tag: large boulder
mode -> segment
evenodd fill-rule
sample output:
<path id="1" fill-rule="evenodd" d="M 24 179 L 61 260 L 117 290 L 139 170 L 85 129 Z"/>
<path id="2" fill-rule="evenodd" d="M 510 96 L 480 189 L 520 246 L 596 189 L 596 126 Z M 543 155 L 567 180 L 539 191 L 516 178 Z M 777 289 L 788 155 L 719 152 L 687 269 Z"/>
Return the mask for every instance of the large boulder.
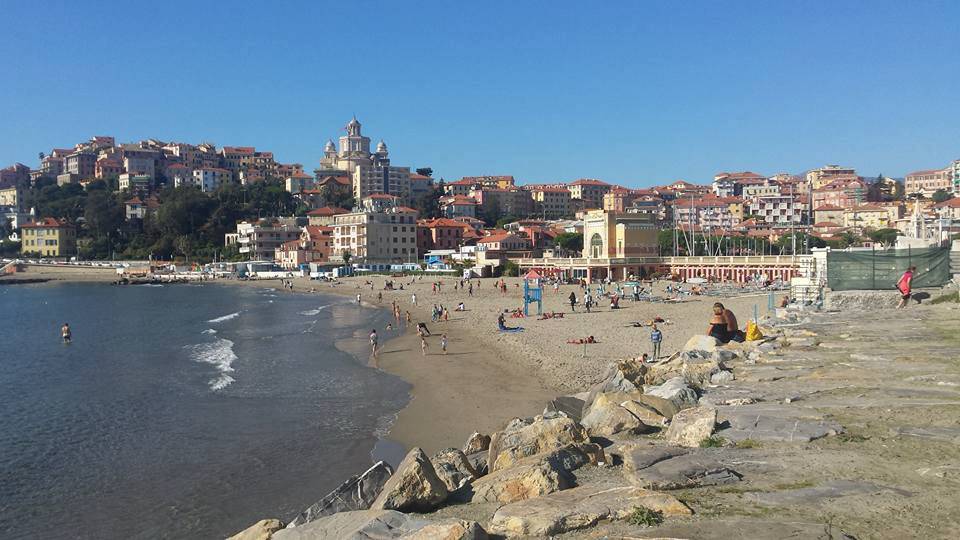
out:
<path id="1" fill-rule="evenodd" d="M 461 520 L 453 518 L 436 521 L 424 526 L 418 530 L 405 534 L 399 538 L 403 540 L 485 540 L 489 537 L 486 532 L 477 522 L 473 521 Z"/>
<path id="2" fill-rule="evenodd" d="M 544 460 L 536 463 L 521 464 L 491 473 L 463 487 L 453 495 L 456 500 L 464 502 L 490 502 L 509 503 L 536 497 L 571 487 L 570 478 L 552 462 Z"/>
<path id="3" fill-rule="evenodd" d="M 630 399 L 619 404 L 631 413 L 647 426 L 661 427 L 665 424 L 666 418 L 657 408 L 636 399 Z"/>
<path id="4" fill-rule="evenodd" d="M 384 485 L 393 473 L 391 467 L 381 460 L 360 475 L 354 475 L 320 500 L 302 512 L 291 521 L 288 527 L 296 527 L 324 516 L 346 511 L 364 510 L 369 509 L 380 493 Z"/>
<path id="5" fill-rule="evenodd" d="M 701 406 L 682 410 L 674 416 L 666 432 L 666 441 L 671 444 L 689 448 L 698 447 L 703 440 L 712 435 L 717 419 L 717 408 Z"/>
<path id="6" fill-rule="evenodd" d="M 601 436 L 605 437 L 622 432 L 634 433 L 648 431 L 649 427 L 630 411 L 619 404 L 634 395 L 617 393 L 604 393 L 598 394 L 580 422 L 592 436 Z"/>
<path id="7" fill-rule="evenodd" d="M 227 540 L 271 540 L 272 534 L 284 528 L 283 523 L 276 519 L 264 519 L 256 523 L 250 527 L 228 538 Z"/>
<path id="8" fill-rule="evenodd" d="M 661 384 L 674 377 L 684 377 L 692 386 L 701 387 L 710 382 L 711 375 L 725 369 L 722 358 L 733 357 L 734 353 L 718 349 L 712 352 L 702 351 L 685 351 L 675 355 L 666 361 L 652 365 L 646 374 L 644 380 L 646 384 L 651 385 Z"/>
<path id="9" fill-rule="evenodd" d="M 385 484 L 378 497 L 371 505 L 371 509 L 380 510 L 388 510 L 424 512 L 434 509 L 448 497 L 448 490 L 446 485 L 438 476 L 431 462 L 420 448 L 415 447 L 409 452 L 398 466 L 396 471 Z"/>
<path id="10" fill-rule="evenodd" d="M 474 469 L 464 453 L 460 450 L 451 448 L 439 452 L 432 457 L 431 461 L 438 476 L 446 486 L 448 490 L 452 492 L 480 476 Z"/>
<path id="11" fill-rule="evenodd" d="M 717 349 L 720 345 L 719 341 L 714 337 L 706 335 L 694 335 L 686 342 L 681 351 L 702 351 L 711 352 Z"/>
<path id="12" fill-rule="evenodd" d="M 632 392 L 639 391 L 644 382 L 648 367 L 640 358 L 629 358 L 616 361 L 610 367 L 603 380 L 592 387 L 585 402 L 591 403 L 597 394 L 613 392 Z"/>
<path id="13" fill-rule="evenodd" d="M 558 448 L 571 443 L 589 442 L 588 434 L 582 426 L 564 415 L 540 416 L 531 419 L 514 419 L 503 430 L 492 434 L 488 458 L 488 469 L 491 473 L 507 468 L 522 458 Z"/>
<path id="14" fill-rule="evenodd" d="M 328 539 L 347 540 L 437 539 L 452 540 L 485 540 L 487 536 L 485 531 L 475 522 L 450 519 L 432 521 L 392 510 L 363 510 L 359 511 L 344 512 L 321 518 L 295 528 L 281 530 L 274 534 L 271 540 L 324 540 Z"/>
<path id="15" fill-rule="evenodd" d="M 645 395 L 661 398 L 670 402 L 678 411 L 687 408 L 696 406 L 698 403 L 698 397 L 697 393 L 688 383 L 684 377 L 674 377 L 657 386 L 651 386 L 645 387 Z M 648 403 L 644 399 L 643 403 Z M 672 413 L 669 417 L 673 417 Z"/>
<path id="16" fill-rule="evenodd" d="M 468 439 L 464 445 L 463 449 L 463 453 L 467 455 L 488 450 L 491 439 L 489 435 L 485 435 L 475 431 Z"/>
<path id="17" fill-rule="evenodd" d="M 466 455 L 467 459 L 471 466 L 478 476 L 482 476 L 488 474 L 488 464 L 487 462 L 489 455 L 487 450 L 477 452 Z"/>
<path id="18" fill-rule="evenodd" d="M 623 520 L 639 506 L 661 512 L 665 515 L 691 515 L 691 511 L 686 505 L 669 495 L 631 486 L 582 486 L 540 497 L 506 505 L 497 510 L 489 526 L 491 532 L 511 537 L 518 536 L 545 537 L 591 526 L 602 520 Z"/>

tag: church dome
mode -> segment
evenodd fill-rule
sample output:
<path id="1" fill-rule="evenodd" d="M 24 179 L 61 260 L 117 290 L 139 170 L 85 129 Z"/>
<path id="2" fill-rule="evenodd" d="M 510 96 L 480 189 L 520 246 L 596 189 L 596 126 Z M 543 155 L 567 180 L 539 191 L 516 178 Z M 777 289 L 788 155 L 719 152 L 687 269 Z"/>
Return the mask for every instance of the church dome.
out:
<path id="1" fill-rule="evenodd" d="M 384 141 L 380 140 L 378 144 L 376 149 L 377 153 L 387 153 L 387 147 Z"/>
<path id="2" fill-rule="evenodd" d="M 328 140 L 326 144 L 325 143 L 324 151 L 327 152 L 335 152 L 335 146 L 333 141 L 332 140 Z"/>

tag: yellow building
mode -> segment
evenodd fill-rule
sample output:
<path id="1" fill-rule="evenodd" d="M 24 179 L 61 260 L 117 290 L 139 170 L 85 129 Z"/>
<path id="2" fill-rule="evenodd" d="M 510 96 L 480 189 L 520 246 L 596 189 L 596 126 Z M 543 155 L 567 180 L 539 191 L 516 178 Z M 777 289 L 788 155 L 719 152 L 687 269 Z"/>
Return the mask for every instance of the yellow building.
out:
<path id="1" fill-rule="evenodd" d="M 591 258 L 612 259 L 643 257 L 658 257 L 657 229 L 650 215 L 641 214 L 627 214 L 598 210 L 587 211 L 584 217 L 584 255 Z"/>
<path id="2" fill-rule="evenodd" d="M 53 218 L 44 218 L 39 221 L 25 224 L 21 226 L 22 243 L 20 252 L 25 255 L 38 255 L 44 257 L 64 257 L 76 255 L 76 234 L 75 227 L 62 220 L 57 220 Z"/>
<path id="3" fill-rule="evenodd" d="M 845 227 L 857 227 L 865 229 L 879 229 L 889 227 L 889 214 L 886 208 L 870 206 L 861 206 L 845 210 L 843 214 L 843 223 Z"/>

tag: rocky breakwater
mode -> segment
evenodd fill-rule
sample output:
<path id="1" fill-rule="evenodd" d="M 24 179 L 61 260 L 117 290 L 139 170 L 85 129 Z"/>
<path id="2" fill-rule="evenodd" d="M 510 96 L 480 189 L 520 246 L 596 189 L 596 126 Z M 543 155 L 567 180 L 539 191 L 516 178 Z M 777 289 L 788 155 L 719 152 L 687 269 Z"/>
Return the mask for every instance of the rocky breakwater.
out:
<path id="1" fill-rule="evenodd" d="M 675 356 L 654 365 L 630 358 L 613 363 L 603 381 L 581 394 L 560 397 L 548 404 L 543 414 L 532 418 L 514 418 L 490 436 L 475 432 L 461 449 L 448 449 L 431 456 L 414 447 L 394 471 L 382 462 L 352 478 L 282 528 L 277 520 L 262 520 L 232 538 L 237 539 L 285 540 L 399 538 L 480 539 L 489 537 L 541 537 L 591 529 L 590 535 L 631 535 L 663 522 L 683 524 L 696 519 L 690 507 L 669 491 L 688 490 L 738 483 L 752 475 L 764 475 L 769 466 L 748 459 L 749 449 L 737 447 L 733 441 L 759 437 L 769 440 L 809 440 L 841 431 L 840 427 L 815 419 L 793 418 L 771 406 L 741 412 L 755 403 L 746 398 L 726 397 L 723 391 L 737 380 L 732 363 L 745 363 L 772 349 L 774 340 L 721 347 L 711 338 L 696 336 Z M 720 401 L 707 390 L 719 390 Z"/>

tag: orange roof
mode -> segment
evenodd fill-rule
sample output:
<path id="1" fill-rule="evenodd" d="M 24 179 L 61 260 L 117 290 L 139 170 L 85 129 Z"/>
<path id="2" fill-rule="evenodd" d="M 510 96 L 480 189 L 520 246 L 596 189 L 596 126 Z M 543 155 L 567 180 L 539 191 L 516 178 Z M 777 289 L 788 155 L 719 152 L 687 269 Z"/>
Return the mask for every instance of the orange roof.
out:
<path id="1" fill-rule="evenodd" d="M 960 208 L 960 197 L 955 197 L 934 205 L 933 208 Z"/>
<path id="2" fill-rule="evenodd" d="M 932 170 L 921 170 L 909 173 L 907 176 L 930 175 L 943 173 L 947 171 L 947 169 L 936 169 Z"/>
<path id="3" fill-rule="evenodd" d="M 46 217 L 47 218 L 42 218 L 38 221 L 34 221 L 23 224 L 20 228 L 67 228 L 71 226 L 64 220 L 58 220 L 54 218 Z"/>
<path id="4" fill-rule="evenodd" d="M 481 239 L 477 243 L 494 243 L 499 242 L 511 235 L 511 233 L 505 232 L 502 233 L 492 234 Z"/>
<path id="5" fill-rule="evenodd" d="M 836 223 L 828 221 L 824 221 L 826 222 L 819 222 L 814 224 L 813 227 L 820 228 L 837 228 L 842 227 L 842 226 Z"/>
<path id="6" fill-rule="evenodd" d="M 429 228 L 444 227 L 463 228 L 465 224 L 448 218 L 436 218 L 434 219 L 418 221 L 418 226 L 421 226 Z"/>
<path id="7" fill-rule="evenodd" d="M 138 204 L 142 204 L 143 201 L 137 196 L 135 196 L 131 199 L 126 201 L 125 204 L 128 205 Z"/>
<path id="8" fill-rule="evenodd" d="M 424 181 L 425 180 L 433 180 L 432 177 L 427 176 L 418 174 L 416 173 L 411 173 L 409 177 L 412 180 Z"/>
<path id="9" fill-rule="evenodd" d="M 833 205 L 824 205 L 814 209 L 814 211 L 830 211 L 845 210 L 844 208 L 839 206 Z"/>
<path id="10" fill-rule="evenodd" d="M 396 196 L 384 193 L 374 193 L 364 198 L 375 199 L 386 199 L 393 200 L 399 198 Z"/>
<path id="11" fill-rule="evenodd" d="M 345 209 L 337 207 L 326 206 L 307 212 L 307 216 L 332 216 L 342 214 L 349 213 L 349 211 Z"/>
<path id="12" fill-rule="evenodd" d="M 587 179 L 579 179 L 575 181 L 571 182 L 571 185 L 587 185 L 606 186 L 610 186 L 611 184 L 605 182 L 597 179 Z"/>
<path id="13" fill-rule="evenodd" d="M 332 235 L 333 231 L 333 227 L 313 226 L 307 226 L 306 229 L 307 232 L 310 237 L 328 236 Z"/>

